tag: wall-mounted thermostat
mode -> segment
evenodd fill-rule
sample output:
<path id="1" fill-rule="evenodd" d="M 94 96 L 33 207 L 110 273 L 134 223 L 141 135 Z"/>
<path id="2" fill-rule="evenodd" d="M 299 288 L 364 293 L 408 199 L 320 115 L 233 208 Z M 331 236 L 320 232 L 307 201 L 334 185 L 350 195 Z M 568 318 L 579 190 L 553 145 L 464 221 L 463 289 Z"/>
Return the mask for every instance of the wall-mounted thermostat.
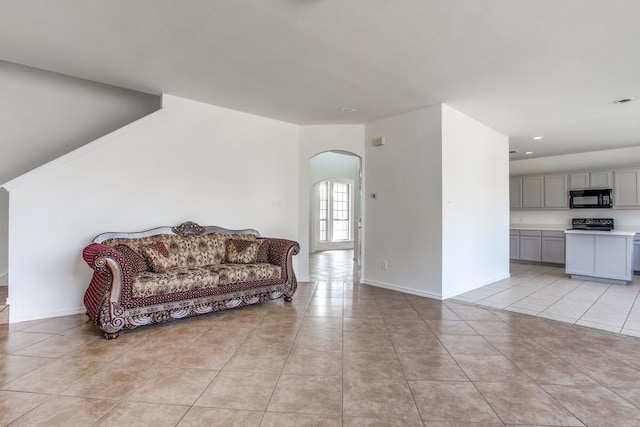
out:
<path id="1" fill-rule="evenodd" d="M 374 138 L 372 141 L 373 146 L 381 146 L 385 145 L 385 141 L 386 142 L 384 137 L 380 137 L 378 138 Z"/>

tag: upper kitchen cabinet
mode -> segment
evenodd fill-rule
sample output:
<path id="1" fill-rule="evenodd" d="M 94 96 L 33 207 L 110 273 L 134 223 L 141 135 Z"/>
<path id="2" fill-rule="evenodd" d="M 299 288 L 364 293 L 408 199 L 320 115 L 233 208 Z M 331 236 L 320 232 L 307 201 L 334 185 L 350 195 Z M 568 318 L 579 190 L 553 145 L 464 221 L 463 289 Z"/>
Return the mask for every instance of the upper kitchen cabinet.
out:
<path id="1" fill-rule="evenodd" d="M 510 205 L 511 209 L 539 209 L 543 208 L 564 209 L 569 208 L 568 199 L 568 174 L 557 174 L 559 175 L 519 176 L 510 178 Z"/>
<path id="2" fill-rule="evenodd" d="M 584 172 L 582 173 L 572 173 L 569 175 L 570 189 L 585 189 L 589 188 L 589 172 Z"/>
<path id="3" fill-rule="evenodd" d="M 560 175 L 544 175 L 544 207 L 549 208 L 569 208 L 568 195 L 568 178 L 566 174 Z"/>
<path id="4" fill-rule="evenodd" d="M 599 172 L 592 172 L 588 175 L 590 175 L 590 188 L 612 188 L 613 184 L 612 171 L 601 171 Z"/>
<path id="5" fill-rule="evenodd" d="M 640 169 L 626 169 L 622 170 L 614 170 L 614 207 L 629 207 L 636 208 L 640 207 Z"/>
<path id="6" fill-rule="evenodd" d="M 510 208 L 522 208 L 522 177 L 512 177 L 509 182 L 510 194 Z"/>
<path id="7" fill-rule="evenodd" d="M 571 173 L 569 176 L 569 185 L 570 189 L 608 188 L 612 188 L 613 182 L 611 171 L 599 171 L 595 172 L 591 172 Z"/>
<path id="8" fill-rule="evenodd" d="M 522 178 L 522 208 L 544 208 L 544 176 L 526 176 Z"/>

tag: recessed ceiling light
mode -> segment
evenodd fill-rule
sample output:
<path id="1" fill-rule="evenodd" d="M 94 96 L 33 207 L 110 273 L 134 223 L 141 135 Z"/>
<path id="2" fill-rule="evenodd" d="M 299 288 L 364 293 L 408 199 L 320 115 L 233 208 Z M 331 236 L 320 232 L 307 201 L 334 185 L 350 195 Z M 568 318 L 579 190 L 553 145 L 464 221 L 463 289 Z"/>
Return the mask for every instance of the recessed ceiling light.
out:
<path id="1" fill-rule="evenodd" d="M 626 98 L 621 98 L 614 101 L 614 103 L 621 104 L 630 102 L 634 100 L 636 98 L 632 97 L 628 97 Z"/>
<path id="2" fill-rule="evenodd" d="M 544 138 L 544 136 L 535 136 L 534 135 L 533 140 L 540 140 Z"/>
<path id="3" fill-rule="evenodd" d="M 352 108 L 348 107 L 340 107 L 338 110 L 339 112 L 347 114 L 351 113 L 356 112 L 356 110 Z"/>
<path id="4" fill-rule="evenodd" d="M 527 151 L 526 150 L 525 155 L 530 155 L 534 153 L 533 151 Z"/>

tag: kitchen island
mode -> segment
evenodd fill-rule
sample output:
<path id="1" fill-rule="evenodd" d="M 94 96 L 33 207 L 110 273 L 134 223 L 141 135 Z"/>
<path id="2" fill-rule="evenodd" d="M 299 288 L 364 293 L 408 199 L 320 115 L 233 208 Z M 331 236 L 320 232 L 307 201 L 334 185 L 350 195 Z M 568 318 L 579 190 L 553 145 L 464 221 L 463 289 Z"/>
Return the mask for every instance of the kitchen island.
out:
<path id="1" fill-rule="evenodd" d="M 633 274 L 633 244 L 635 232 L 627 231 L 565 230 L 566 244 L 566 273 L 577 279 L 596 281 L 618 284 L 630 284 Z"/>

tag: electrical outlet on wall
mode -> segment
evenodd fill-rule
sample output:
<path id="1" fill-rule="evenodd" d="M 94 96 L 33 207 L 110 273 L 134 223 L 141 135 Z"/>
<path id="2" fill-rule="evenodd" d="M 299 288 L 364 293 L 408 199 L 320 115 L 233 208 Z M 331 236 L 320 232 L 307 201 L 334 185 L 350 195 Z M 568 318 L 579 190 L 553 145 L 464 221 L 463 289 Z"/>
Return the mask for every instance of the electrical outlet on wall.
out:
<path id="1" fill-rule="evenodd" d="M 388 261 L 384 260 L 380 261 L 380 263 L 381 269 L 386 270 L 388 269 Z"/>

